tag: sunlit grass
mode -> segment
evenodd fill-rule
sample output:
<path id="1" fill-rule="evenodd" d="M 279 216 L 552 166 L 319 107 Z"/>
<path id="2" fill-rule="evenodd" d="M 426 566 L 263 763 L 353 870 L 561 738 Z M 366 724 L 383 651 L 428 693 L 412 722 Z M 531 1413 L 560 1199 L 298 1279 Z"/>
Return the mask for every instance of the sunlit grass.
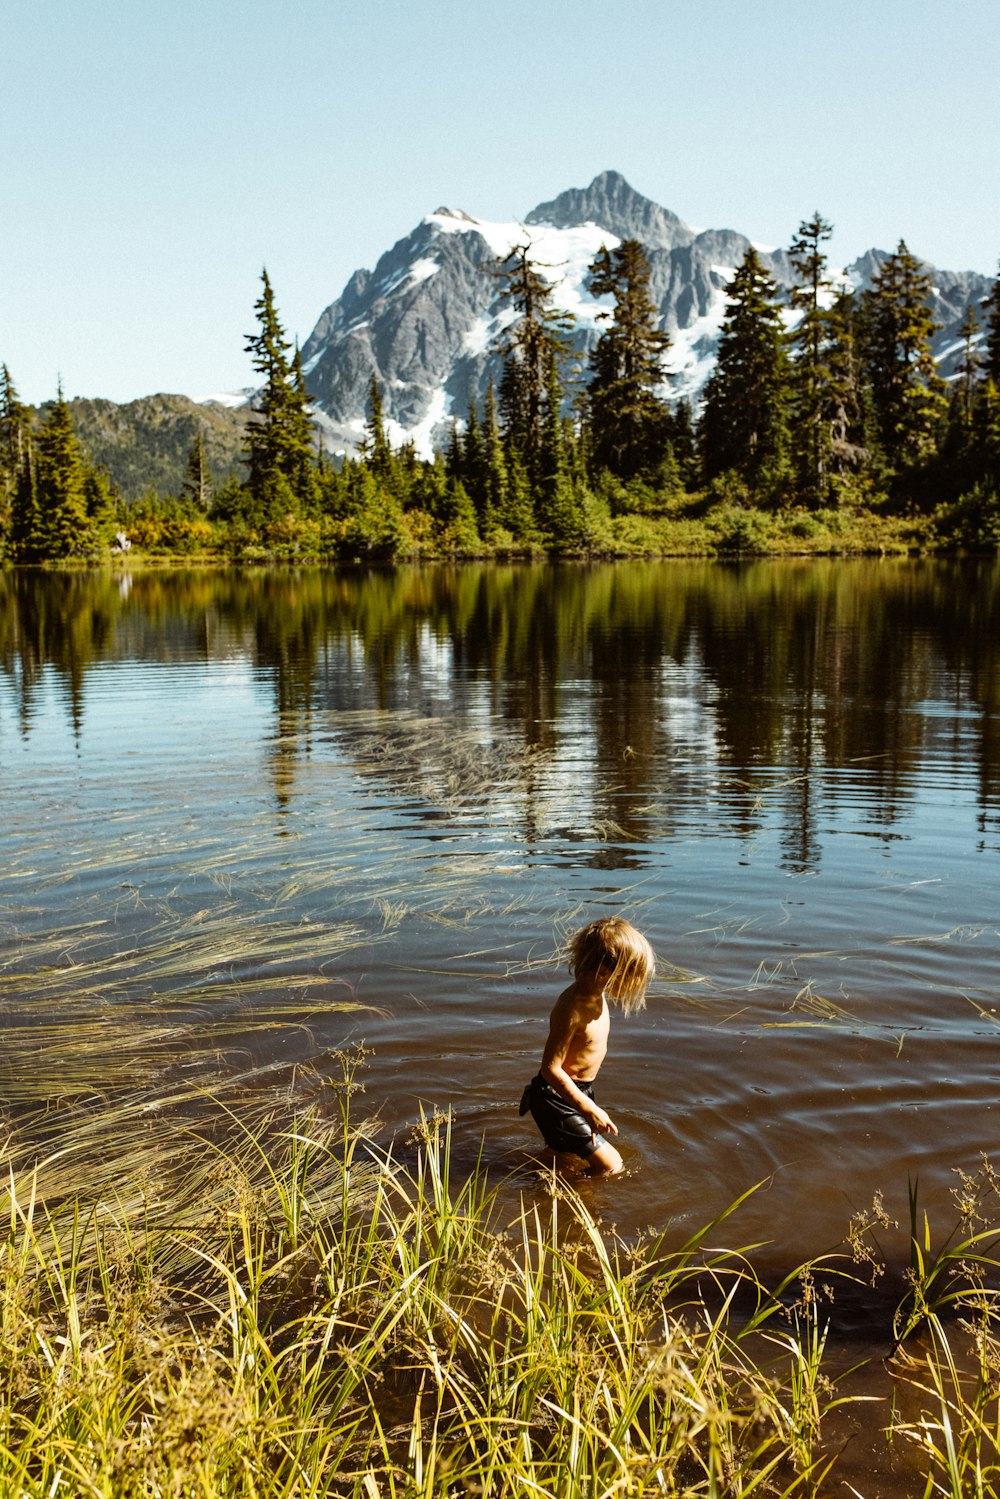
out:
<path id="1" fill-rule="evenodd" d="M 0 1486 L 16 1494 L 271 1496 L 454 1496 L 803 1495 L 834 1493 L 842 1438 L 835 1424 L 853 1402 L 826 1358 L 830 1305 L 815 1287 L 855 1273 L 846 1257 L 796 1269 L 766 1285 L 754 1268 L 754 1245 L 733 1246 L 740 1204 L 676 1245 L 665 1235 L 625 1244 L 558 1174 L 522 1167 L 519 1180 L 492 1181 L 483 1168 L 456 1170 L 447 1116 L 422 1119 L 410 1142 L 387 1148 L 354 1114 L 363 1058 L 342 1054 L 324 1079 L 284 1080 L 282 1099 L 261 1076 L 229 1096 L 209 1096 L 194 1119 L 166 1110 L 139 1149 L 133 1104 L 117 1103 L 89 1133 L 79 1121 L 60 1148 L 41 1158 L 31 1150 L 32 1118 L 13 1130 L 4 1148 L 0 1269 L 4 1337 L 0 1353 Z M 895 1401 L 877 1407 L 904 1466 L 899 1493 L 989 1495 L 996 1483 L 1000 1354 L 991 1279 L 1000 1269 L 984 1232 L 971 1226 L 935 1250 L 913 1202 L 911 1287 L 896 1316 Z M 963 1182 L 963 1210 L 970 1223 L 996 1183 L 986 1174 Z M 118 1135 L 118 1172 L 93 1175 L 96 1158 Z"/>
<path id="2" fill-rule="evenodd" d="M 815 1352 L 794 1350 L 786 1381 L 758 1367 L 743 1344 L 780 1314 L 780 1302 L 755 1284 L 756 1310 L 738 1324 L 729 1311 L 737 1285 L 751 1276 L 741 1255 L 707 1248 L 708 1228 L 674 1253 L 657 1243 L 633 1257 L 598 1225 L 580 1198 L 553 1177 L 548 1192 L 531 1189 L 511 1222 L 484 1173 L 453 1177 L 447 1124 L 429 1121 L 420 1147 L 408 1161 L 375 1152 L 349 1123 L 350 1072 L 331 1118 L 313 1114 L 279 1133 L 237 1121 L 199 1176 L 172 1175 L 172 1191 L 156 1203 L 82 1193 L 51 1208 L 38 1193 L 39 1171 L 11 1170 L 2 1208 L 9 1227 L 5 1249 L 0 1474 L 26 1495 L 71 1491 L 116 1494 L 610 1494 L 621 1491 L 676 1493 L 806 1492 L 815 1466 L 812 1429 L 827 1398 L 803 1400 L 801 1363 Z M 712 1311 L 702 1288 L 714 1287 Z"/>

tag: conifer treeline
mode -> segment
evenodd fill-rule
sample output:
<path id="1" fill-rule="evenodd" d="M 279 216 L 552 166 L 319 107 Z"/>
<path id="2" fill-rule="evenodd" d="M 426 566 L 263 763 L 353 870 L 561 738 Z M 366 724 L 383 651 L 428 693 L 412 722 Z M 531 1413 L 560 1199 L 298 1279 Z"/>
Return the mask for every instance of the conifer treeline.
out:
<path id="1" fill-rule="evenodd" d="M 1000 274 L 983 304 L 966 308 L 957 376 L 950 385 L 939 378 L 931 352 L 930 277 L 902 240 L 861 294 L 837 284 L 824 251 L 833 229 L 818 213 L 802 223 L 787 253 L 798 279 L 786 298 L 750 247 L 729 284 L 717 360 L 696 421 L 685 401 L 672 401 L 662 367 L 670 339 L 658 326 L 647 257 L 636 239 L 601 249 L 590 266 L 590 291 L 605 302 L 601 333 L 584 369 L 570 355 L 571 320 L 555 307 L 553 282 L 525 239 L 492 267 L 511 315 L 498 345 L 502 378 L 452 429 L 445 451 L 429 461 L 389 444 L 378 382 L 372 377 L 360 456 L 335 463 L 317 451 L 299 354 L 285 335 L 266 270 L 247 347 L 260 382 L 247 429 L 246 475 L 213 491 L 201 438 L 195 440 L 181 494 L 123 505 L 81 451 L 61 389 L 40 426 L 32 422 L 4 365 L 0 383 L 0 556 L 27 563 L 98 554 L 118 528 L 140 546 L 171 552 L 215 552 L 238 557 L 294 556 L 382 558 L 540 550 L 655 550 L 677 521 L 739 511 L 745 518 L 794 511 L 806 519 L 861 509 L 922 514 L 936 539 L 995 549 L 1000 542 Z"/>

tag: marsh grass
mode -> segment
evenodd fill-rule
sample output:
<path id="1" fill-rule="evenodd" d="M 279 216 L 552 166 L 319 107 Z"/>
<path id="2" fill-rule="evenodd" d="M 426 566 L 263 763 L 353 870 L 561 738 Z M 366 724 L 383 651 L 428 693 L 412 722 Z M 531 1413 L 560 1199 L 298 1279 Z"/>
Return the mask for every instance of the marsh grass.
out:
<path id="1" fill-rule="evenodd" d="M 815 1290 L 816 1267 L 803 1267 L 766 1286 L 753 1268 L 753 1246 L 729 1247 L 741 1203 L 676 1246 L 663 1235 L 628 1245 L 598 1220 L 578 1190 L 555 1173 L 523 1168 L 515 1181 L 492 1182 L 482 1166 L 456 1171 L 448 1116 L 422 1117 L 410 1141 L 387 1149 L 355 1116 L 364 1056 L 345 1053 L 310 1103 L 302 1079 L 283 1082 L 285 1108 L 260 1080 L 245 1096 L 215 1097 L 196 1125 L 166 1114 L 137 1158 L 131 1148 L 134 1117 L 115 1108 L 97 1144 L 106 1149 L 113 1124 L 131 1144 L 116 1180 L 87 1175 L 71 1190 L 69 1164 L 96 1143 L 81 1135 L 48 1158 L 32 1160 L 15 1127 L 5 1147 L 0 1264 L 0 1493 L 125 1496 L 349 1496 L 403 1499 L 467 1494 L 587 1499 L 616 1495 L 817 1495 L 832 1492 L 841 1438 L 827 1438 L 832 1419 L 852 1402 L 826 1360 L 828 1306 Z M 895 1380 L 908 1396 L 883 1418 L 906 1453 L 908 1493 L 989 1494 L 996 1475 L 998 1353 L 992 1299 L 970 1284 L 965 1314 L 976 1319 L 956 1353 L 955 1301 L 939 1306 L 926 1256 L 921 1317 L 902 1326 Z M 823 1265 L 826 1278 L 852 1273 L 843 1262 Z"/>

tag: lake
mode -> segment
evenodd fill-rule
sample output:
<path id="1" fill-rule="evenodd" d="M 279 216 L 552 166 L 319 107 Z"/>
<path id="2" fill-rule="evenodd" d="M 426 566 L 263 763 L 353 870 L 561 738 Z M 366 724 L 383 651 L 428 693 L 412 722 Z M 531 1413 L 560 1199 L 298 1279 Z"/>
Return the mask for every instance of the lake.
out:
<path id="1" fill-rule="evenodd" d="M 901 1229 L 882 1234 L 886 1254 L 904 1258 L 908 1180 L 943 1233 L 953 1223 L 952 1188 L 994 1150 L 1000 1118 L 1000 567 L 994 562 L 823 560 L 434 567 L 365 571 L 0 574 L 0 703 L 2 1074 L 8 1114 L 98 1124 L 107 1105 L 216 1090 L 227 1076 L 292 1110 L 290 1078 L 317 1089 L 339 1048 L 366 1046 L 364 1108 L 384 1140 L 410 1132 L 424 1112 L 452 1110 L 459 1161 L 483 1156 L 498 1175 L 521 1167 L 537 1142 L 516 1104 L 539 1059 L 550 1006 L 565 980 L 553 958 L 561 938 L 597 915 L 623 912 L 649 936 L 661 964 L 645 1013 L 616 1020 L 597 1095 L 618 1123 L 626 1175 L 584 1188 L 626 1237 L 669 1222 L 681 1237 L 761 1183 L 724 1231 L 731 1242 L 768 1241 L 777 1268 L 836 1245 L 878 1192 Z"/>

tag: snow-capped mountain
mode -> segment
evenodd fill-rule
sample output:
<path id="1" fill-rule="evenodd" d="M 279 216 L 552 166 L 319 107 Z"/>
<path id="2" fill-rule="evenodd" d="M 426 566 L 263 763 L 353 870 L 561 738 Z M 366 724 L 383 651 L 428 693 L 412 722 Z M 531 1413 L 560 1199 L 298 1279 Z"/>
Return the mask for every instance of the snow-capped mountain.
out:
<path id="1" fill-rule="evenodd" d="M 372 373 L 380 383 L 391 441 L 411 440 L 425 457 L 445 440 L 453 417 L 463 421 L 472 395 L 481 403 L 490 378 L 498 385 L 502 361 L 495 351 L 499 333 L 514 314 L 500 299 L 501 282 L 491 272 L 512 247 L 530 240 L 531 254 L 553 286 L 553 303 L 576 318 L 572 344 L 582 364 L 601 331 L 598 315 L 611 299 L 594 299 L 587 290 L 588 267 L 602 244 L 612 248 L 625 238 L 638 238 L 646 248 L 661 325 L 673 341 L 665 360 L 665 394 L 696 401 L 712 369 L 725 305 L 724 289 L 751 241 L 731 229 L 695 231 L 675 214 L 637 193 L 618 172 L 606 171 L 584 189 L 571 189 L 532 210 L 523 221 L 493 222 L 441 207 L 383 255 L 373 271 L 356 270 L 339 298 L 324 311 L 302 350 L 306 384 L 330 450 L 353 450 L 362 434 L 367 393 Z M 987 276 L 934 270 L 934 312 L 941 325 L 934 348 L 944 374 L 951 373 L 962 345 L 956 331 L 969 301 L 986 295 L 991 284 Z M 840 273 L 857 287 L 866 286 L 887 252 L 871 250 Z M 782 288 L 793 284 L 792 270 L 784 250 L 767 251 L 758 245 L 762 260 Z"/>

